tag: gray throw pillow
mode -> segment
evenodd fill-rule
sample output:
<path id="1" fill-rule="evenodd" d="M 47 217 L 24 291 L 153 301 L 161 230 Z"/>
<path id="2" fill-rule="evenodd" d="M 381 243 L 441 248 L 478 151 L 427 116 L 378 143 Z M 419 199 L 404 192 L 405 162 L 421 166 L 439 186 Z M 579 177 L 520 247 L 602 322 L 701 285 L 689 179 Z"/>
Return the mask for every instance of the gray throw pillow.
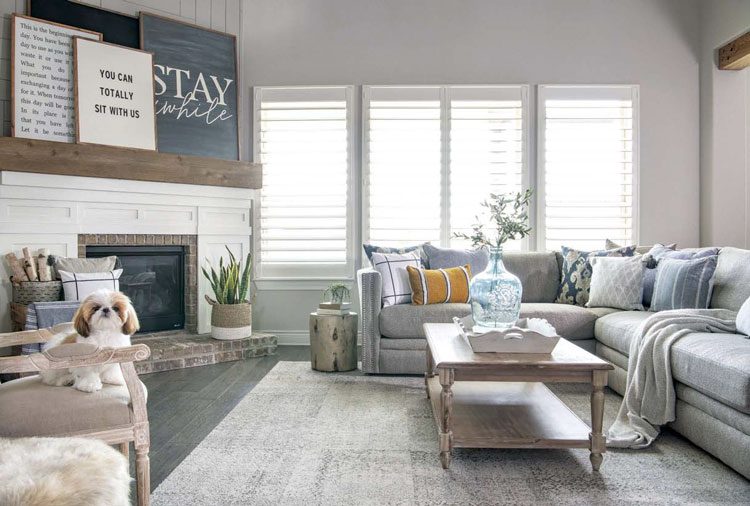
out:
<path id="1" fill-rule="evenodd" d="M 109 257 L 91 258 L 77 258 L 55 257 L 54 266 L 57 272 L 64 271 L 72 273 L 94 273 L 111 272 L 116 268 L 117 256 L 107 256 Z"/>
<path id="2" fill-rule="evenodd" d="M 736 322 L 737 331 L 742 334 L 750 336 L 750 297 L 743 303 L 737 315 Z"/>
<path id="3" fill-rule="evenodd" d="M 426 256 L 428 265 L 430 269 L 443 269 L 462 266 L 470 264 L 472 277 L 485 270 L 489 262 L 489 251 L 485 248 L 474 250 L 440 248 L 427 243 L 422 246 Z"/>
<path id="4" fill-rule="evenodd" d="M 720 249 L 711 247 L 705 248 L 690 248 L 679 250 L 675 250 L 674 245 L 669 245 L 655 244 L 644 256 L 648 268 L 644 274 L 644 283 L 643 304 L 648 307 L 652 304 L 653 291 L 656 278 L 656 268 L 659 261 L 665 258 L 681 259 L 685 260 L 717 255 Z"/>
<path id="5" fill-rule="evenodd" d="M 659 311 L 677 309 L 704 309 L 709 307 L 713 286 L 713 280 L 718 258 L 716 255 L 702 258 L 686 260 L 666 258 L 661 260 L 656 269 L 657 273 L 651 307 L 651 311 Z"/>
<path id="6" fill-rule="evenodd" d="M 589 260 L 592 267 L 592 275 L 590 285 L 589 299 L 586 307 L 609 307 L 627 310 L 643 310 L 642 300 L 644 265 L 642 255 L 638 255 L 630 257 L 594 257 Z"/>

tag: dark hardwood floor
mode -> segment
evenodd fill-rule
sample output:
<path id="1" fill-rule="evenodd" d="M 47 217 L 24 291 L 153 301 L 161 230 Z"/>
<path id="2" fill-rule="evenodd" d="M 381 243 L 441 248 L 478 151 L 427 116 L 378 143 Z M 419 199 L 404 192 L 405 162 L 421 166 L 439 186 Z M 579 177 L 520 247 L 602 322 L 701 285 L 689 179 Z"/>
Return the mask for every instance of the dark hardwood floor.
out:
<path id="1" fill-rule="evenodd" d="M 280 361 L 310 361 L 309 346 L 279 346 L 275 355 L 238 361 L 144 375 L 140 377 L 148 389 L 148 411 L 150 426 L 151 445 L 150 450 L 152 490 L 156 488 L 173 470 L 212 430 L 255 385 Z M 135 476 L 133 466 L 134 455 L 131 451 L 131 475 Z"/>

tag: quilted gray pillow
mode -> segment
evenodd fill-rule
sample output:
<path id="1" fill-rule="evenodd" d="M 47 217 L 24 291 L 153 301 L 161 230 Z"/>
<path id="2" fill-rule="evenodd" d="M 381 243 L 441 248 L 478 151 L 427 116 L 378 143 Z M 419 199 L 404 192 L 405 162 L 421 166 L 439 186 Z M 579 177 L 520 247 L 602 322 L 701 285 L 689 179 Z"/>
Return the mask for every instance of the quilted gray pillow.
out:
<path id="1" fill-rule="evenodd" d="M 594 257 L 589 260 L 592 267 L 592 273 L 589 296 L 587 307 L 609 307 L 627 310 L 643 310 L 642 299 L 644 270 L 645 266 L 641 254 L 630 257 Z"/>

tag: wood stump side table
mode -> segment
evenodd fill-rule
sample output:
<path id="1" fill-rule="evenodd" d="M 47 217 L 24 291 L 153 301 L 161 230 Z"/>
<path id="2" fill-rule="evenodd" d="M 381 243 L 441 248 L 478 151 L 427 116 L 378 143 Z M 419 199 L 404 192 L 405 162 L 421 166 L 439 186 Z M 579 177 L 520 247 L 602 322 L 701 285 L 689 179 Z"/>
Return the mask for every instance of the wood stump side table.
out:
<path id="1" fill-rule="evenodd" d="M 320 315 L 315 312 L 310 314 L 309 323 L 311 358 L 312 369 L 325 372 L 339 372 L 355 370 L 357 366 L 357 313 L 350 313 L 342 315 Z"/>

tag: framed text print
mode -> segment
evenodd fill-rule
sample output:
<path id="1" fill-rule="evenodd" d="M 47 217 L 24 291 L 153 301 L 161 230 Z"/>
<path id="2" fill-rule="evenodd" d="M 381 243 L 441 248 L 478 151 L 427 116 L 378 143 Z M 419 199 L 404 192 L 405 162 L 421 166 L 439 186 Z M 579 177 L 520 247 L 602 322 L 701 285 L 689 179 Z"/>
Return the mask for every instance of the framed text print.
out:
<path id="1" fill-rule="evenodd" d="M 78 142 L 152 150 L 156 150 L 156 130 L 154 112 L 153 54 L 103 42 L 92 41 L 76 37 L 74 41 L 74 53 L 75 95 Z"/>
<path id="2" fill-rule="evenodd" d="M 234 36 L 142 12 L 141 17 L 141 48 L 154 53 L 155 105 L 158 129 L 158 147 L 160 152 L 166 152 L 237 160 L 239 156 L 236 41 Z"/>
<path id="3" fill-rule="evenodd" d="M 15 14 L 11 21 L 11 92 L 12 96 L 11 119 L 11 135 L 17 137 L 75 143 L 75 125 L 73 63 L 73 36 L 100 41 L 102 34 Z"/>

